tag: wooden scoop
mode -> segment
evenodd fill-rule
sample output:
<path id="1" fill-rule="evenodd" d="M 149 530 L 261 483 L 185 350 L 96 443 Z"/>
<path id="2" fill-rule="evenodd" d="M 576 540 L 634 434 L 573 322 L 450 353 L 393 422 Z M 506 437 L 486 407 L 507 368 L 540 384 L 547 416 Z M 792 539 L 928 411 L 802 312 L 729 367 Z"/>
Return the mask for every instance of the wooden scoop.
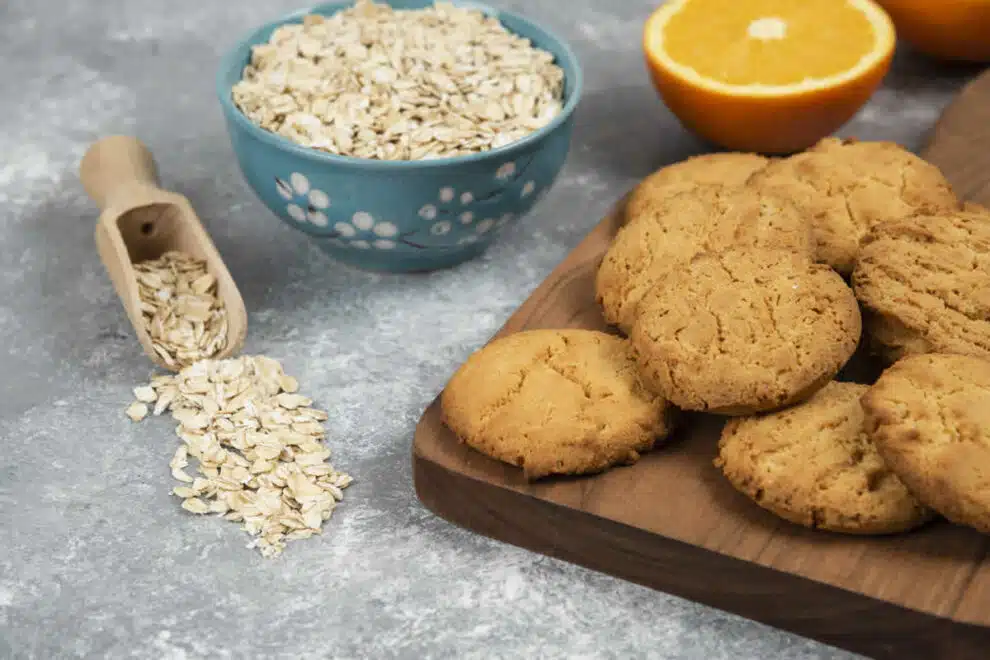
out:
<path id="1" fill-rule="evenodd" d="M 85 190 L 102 210 L 96 228 L 96 241 L 99 253 L 145 353 L 159 366 L 175 371 L 180 367 L 167 364 L 155 350 L 143 322 L 134 263 L 157 258 L 167 251 L 179 251 L 206 262 L 208 271 L 217 279 L 217 295 L 226 307 L 228 326 L 227 345 L 212 358 L 226 358 L 240 350 L 246 335 L 247 316 L 243 300 L 220 255 L 189 202 L 184 196 L 160 188 L 157 181 L 156 166 L 149 150 L 137 139 L 125 136 L 110 136 L 95 142 L 81 160 L 80 177 Z"/>

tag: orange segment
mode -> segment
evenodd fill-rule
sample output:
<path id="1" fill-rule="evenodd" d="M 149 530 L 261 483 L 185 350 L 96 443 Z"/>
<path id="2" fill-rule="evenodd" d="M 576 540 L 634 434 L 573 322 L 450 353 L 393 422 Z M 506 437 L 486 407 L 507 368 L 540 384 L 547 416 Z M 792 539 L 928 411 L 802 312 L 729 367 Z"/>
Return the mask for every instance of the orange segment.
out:
<path id="1" fill-rule="evenodd" d="M 644 28 L 644 49 L 653 80 L 668 106 L 687 126 L 721 146 L 738 150 L 780 153 L 804 149 L 835 130 L 860 108 L 886 74 L 894 48 L 895 37 L 892 23 L 884 11 L 870 0 L 670 0 L 653 13 Z"/>

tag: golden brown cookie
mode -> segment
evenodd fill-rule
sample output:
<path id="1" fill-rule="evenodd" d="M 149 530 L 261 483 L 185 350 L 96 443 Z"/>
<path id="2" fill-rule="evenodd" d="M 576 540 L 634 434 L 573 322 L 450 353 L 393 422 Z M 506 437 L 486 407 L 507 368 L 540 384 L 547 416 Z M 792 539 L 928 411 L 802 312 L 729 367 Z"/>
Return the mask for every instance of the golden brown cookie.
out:
<path id="1" fill-rule="evenodd" d="M 664 400 L 643 388 L 627 339 L 589 330 L 536 330 L 517 333 L 494 341 L 473 354 L 457 371 L 440 397 L 444 421 L 464 443 L 489 456 L 524 469 L 525 477 L 531 480 L 554 474 L 581 474 L 598 472 L 617 464 L 630 464 L 670 433 L 673 410 Z"/>
<path id="2" fill-rule="evenodd" d="M 839 275 L 826 266 L 813 263 L 805 256 L 778 250 L 736 249 L 727 252 L 702 254 L 664 278 L 641 300 L 640 311 L 630 339 L 646 385 L 675 405 L 684 409 L 734 415 L 774 410 L 809 397 L 834 377 L 855 351 L 861 332 L 861 319 L 855 297 Z"/>
<path id="3" fill-rule="evenodd" d="M 858 261 L 852 277 L 854 291 L 866 310 L 866 327 L 872 341 L 889 363 L 909 354 L 945 352 L 990 356 L 990 213 L 956 211 L 929 215 L 919 215 L 875 227 L 863 241 Z"/>
<path id="4" fill-rule="evenodd" d="M 673 195 L 660 209 L 632 220 L 619 231 L 600 265 L 596 280 L 596 296 L 608 323 L 616 325 L 626 333 L 630 331 L 636 316 L 639 301 L 654 283 L 701 252 L 721 250 L 737 246 L 776 248 L 807 254 L 811 253 L 811 238 L 808 224 L 792 203 L 774 191 L 760 192 L 747 189 L 710 185 Z"/>
<path id="5" fill-rule="evenodd" d="M 871 313 L 868 309 L 862 309 L 863 321 L 866 343 L 866 347 L 869 354 L 880 358 L 883 364 L 888 365 L 892 364 L 902 357 L 908 355 L 927 353 L 932 352 L 931 346 L 921 334 L 913 332 L 907 327 L 892 317 L 885 316 Z"/>
<path id="6" fill-rule="evenodd" d="M 953 522 L 973 527 L 985 533 L 990 533 L 990 361 L 972 356 L 942 354 L 928 354 L 906 357 L 887 369 L 877 382 L 862 398 L 869 433 L 884 460 L 918 499 Z"/>
<path id="7" fill-rule="evenodd" d="M 664 167 L 645 178 L 631 193 L 625 210 L 627 218 L 634 218 L 645 213 L 656 211 L 671 197 L 679 193 L 691 191 L 700 186 L 719 185 L 734 187 L 743 185 L 757 172 L 766 167 L 770 160 L 760 155 L 738 152 L 724 152 L 691 157 L 683 161 Z"/>
<path id="8" fill-rule="evenodd" d="M 777 188 L 794 201 L 812 224 L 817 260 L 830 265 L 845 276 L 852 271 L 861 238 L 876 224 L 909 216 L 921 209 L 958 209 L 960 204 L 946 179 L 936 167 L 892 142 L 864 142 L 826 138 L 811 149 L 774 163 L 752 177 L 750 185 L 760 188 Z"/>
<path id="9" fill-rule="evenodd" d="M 807 527 L 854 534 L 886 534 L 906 531 L 925 523 L 932 515 L 887 467 L 866 432 L 860 398 L 869 388 L 865 385 L 832 381 L 806 401 L 795 406 L 770 414 L 729 420 L 723 429 L 715 462 L 735 488 L 781 518 Z"/>

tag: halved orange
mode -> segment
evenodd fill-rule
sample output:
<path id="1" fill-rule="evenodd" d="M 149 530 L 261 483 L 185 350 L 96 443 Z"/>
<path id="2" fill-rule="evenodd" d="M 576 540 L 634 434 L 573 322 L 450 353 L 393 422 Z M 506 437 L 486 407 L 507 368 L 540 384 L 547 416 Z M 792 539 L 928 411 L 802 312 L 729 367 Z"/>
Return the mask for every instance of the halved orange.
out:
<path id="1" fill-rule="evenodd" d="M 808 148 L 849 120 L 870 97 L 888 71 L 896 42 L 893 22 L 874 0 L 670 0 L 649 16 L 644 29 L 643 45 L 651 77 L 665 103 L 683 124 L 705 138 L 727 149 L 775 154 L 790 153 Z"/>
<path id="2" fill-rule="evenodd" d="M 936 58 L 980 62 L 990 61 L 990 0 L 877 0 L 892 17 L 899 36 L 923 53 Z"/>

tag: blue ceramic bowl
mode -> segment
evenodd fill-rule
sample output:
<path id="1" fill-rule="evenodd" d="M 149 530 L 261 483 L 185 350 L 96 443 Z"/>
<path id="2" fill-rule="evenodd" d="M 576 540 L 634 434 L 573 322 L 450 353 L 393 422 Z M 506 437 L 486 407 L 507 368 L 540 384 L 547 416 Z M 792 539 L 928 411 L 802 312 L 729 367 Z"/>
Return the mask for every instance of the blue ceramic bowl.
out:
<path id="1" fill-rule="evenodd" d="M 301 146 L 258 127 L 245 117 L 232 102 L 231 90 L 249 61 L 251 46 L 266 42 L 273 30 L 282 24 L 300 22 L 306 13 L 329 15 L 350 6 L 353 2 L 333 2 L 302 11 L 264 25 L 245 38 L 223 57 L 216 83 L 232 145 L 241 170 L 251 188 L 274 214 L 291 226 L 309 235 L 324 252 L 346 264 L 372 270 L 396 272 L 426 271 L 455 265 L 481 254 L 494 240 L 499 231 L 528 212 L 555 181 L 569 151 L 574 111 L 581 93 L 582 73 L 575 55 L 563 41 L 523 17 L 471 2 L 457 2 L 497 17 L 511 31 L 528 38 L 537 46 L 554 54 L 565 75 L 564 110 L 550 124 L 518 141 L 487 152 L 442 159 L 419 161 L 384 161 L 338 156 Z M 432 0 L 389 0 L 389 5 L 402 9 L 432 6 Z"/>

